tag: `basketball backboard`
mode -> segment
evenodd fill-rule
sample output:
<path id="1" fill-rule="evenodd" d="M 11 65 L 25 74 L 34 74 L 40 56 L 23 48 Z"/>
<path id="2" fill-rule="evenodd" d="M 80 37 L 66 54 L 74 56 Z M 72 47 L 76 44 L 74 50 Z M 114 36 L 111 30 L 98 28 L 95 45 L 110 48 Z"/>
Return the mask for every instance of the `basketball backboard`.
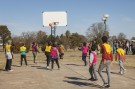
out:
<path id="1" fill-rule="evenodd" d="M 65 11 L 61 12 L 43 12 L 43 26 L 49 26 L 49 24 L 51 24 L 57 26 L 67 26 L 67 12 Z M 56 23 L 58 24 L 53 24 Z"/>

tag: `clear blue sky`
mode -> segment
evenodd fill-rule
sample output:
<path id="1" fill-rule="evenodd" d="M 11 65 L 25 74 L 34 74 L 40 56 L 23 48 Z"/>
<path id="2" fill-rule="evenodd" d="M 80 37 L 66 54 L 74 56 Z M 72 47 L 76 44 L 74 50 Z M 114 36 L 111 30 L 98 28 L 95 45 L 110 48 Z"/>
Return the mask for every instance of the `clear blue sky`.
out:
<path id="1" fill-rule="evenodd" d="M 71 33 L 76 32 L 85 35 L 86 32 L 88 27 L 92 25 L 93 23 L 102 21 L 101 19 L 104 14 L 109 14 L 110 16 L 107 22 L 108 27 L 109 25 L 110 31 L 110 35 L 118 35 L 118 33 L 123 32 L 126 36 L 127 34 L 127 38 L 132 38 L 130 37 L 135 36 L 135 0 L 0 0 L 0 25 L 7 25 L 9 29 L 13 35 L 19 35 L 23 32 L 28 32 L 41 30 L 47 32 L 47 34 L 50 34 L 50 28 L 46 27 L 42 27 L 43 23 L 42 22 L 42 12 L 45 11 L 67 11 L 68 15 L 68 26 L 66 27 L 58 27 L 56 33 L 58 35 L 64 33 L 65 33 L 66 30 L 70 30 Z"/>

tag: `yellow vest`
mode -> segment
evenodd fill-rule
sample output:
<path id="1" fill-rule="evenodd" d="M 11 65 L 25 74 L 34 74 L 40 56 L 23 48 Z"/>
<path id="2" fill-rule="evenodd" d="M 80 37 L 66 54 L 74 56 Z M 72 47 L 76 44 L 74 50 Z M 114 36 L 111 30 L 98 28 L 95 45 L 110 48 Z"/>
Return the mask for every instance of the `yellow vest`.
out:
<path id="1" fill-rule="evenodd" d="M 11 45 L 6 45 L 6 52 L 10 52 L 11 50 Z"/>
<path id="2" fill-rule="evenodd" d="M 109 55 L 111 53 L 112 49 L 110 45 L 106 43 L 103 44 L 106 49 L 106 51 Z"/>
<path id="3" fill-rule="evenodd" d="M 50 52 L 51 50 L 51 46 L 46 46 L 45 51 L 46 52 Z"/>
<path id="4" fill-rule="evenodd" d="M 122 48 L 118 48 L 117 51 L 117 52 L 120 56 L 124 56 L 124 50 Z"/>
<path id="5" fill-rule="evenodd" d="M 20 51 L 26 51 L 26 47 L 22 46 L 21 48 L 20 46 Z"/>

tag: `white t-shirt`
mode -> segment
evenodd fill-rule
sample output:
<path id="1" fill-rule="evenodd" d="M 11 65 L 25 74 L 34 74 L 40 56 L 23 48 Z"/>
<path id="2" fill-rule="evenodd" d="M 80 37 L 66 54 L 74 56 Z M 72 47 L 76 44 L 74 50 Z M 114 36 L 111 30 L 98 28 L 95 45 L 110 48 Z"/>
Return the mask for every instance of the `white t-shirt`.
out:
<path id="1" fill-rule="evenodd" d="M 11 52 L 6 52 L 6 58 L 8 59 L 12 59 L 12 55 Z"/>
<path id="2" fill-rule="evenodd" d="M 94 59 L 94 55 L 91 53 L 90 52 L 90 57 L 89 61 L 92 65 L 92 63 Z M 98 54 L 94 51 L 91 52 L 95 52 L 93 53 Z"/>

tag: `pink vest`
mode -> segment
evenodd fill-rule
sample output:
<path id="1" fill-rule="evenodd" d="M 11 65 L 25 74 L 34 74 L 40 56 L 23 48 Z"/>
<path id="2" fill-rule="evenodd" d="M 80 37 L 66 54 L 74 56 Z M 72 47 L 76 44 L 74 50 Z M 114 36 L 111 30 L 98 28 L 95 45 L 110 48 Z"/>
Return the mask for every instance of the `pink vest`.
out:
<path id="1" fill-rule="evenodd" d="M 88 52 L 88 47 L 87 46 L 83 46 L 82 49 L 82 53 L 84 54 Z"/>
<path id="2" fill-rule="evenodd" d="M 94 58 L 92 64 L 97 62 L 97 57 L 95 53 L 94 52 L 90 52 L 93 54 Z"/>
<path id="3" fill-rule="evenodd" d="M 58 55 L 57 52 L 57 48 L 56 47 L 52 47 L 51 51 L 51 55 L 52 57 L 56 57 L 57 59 Z"/>

